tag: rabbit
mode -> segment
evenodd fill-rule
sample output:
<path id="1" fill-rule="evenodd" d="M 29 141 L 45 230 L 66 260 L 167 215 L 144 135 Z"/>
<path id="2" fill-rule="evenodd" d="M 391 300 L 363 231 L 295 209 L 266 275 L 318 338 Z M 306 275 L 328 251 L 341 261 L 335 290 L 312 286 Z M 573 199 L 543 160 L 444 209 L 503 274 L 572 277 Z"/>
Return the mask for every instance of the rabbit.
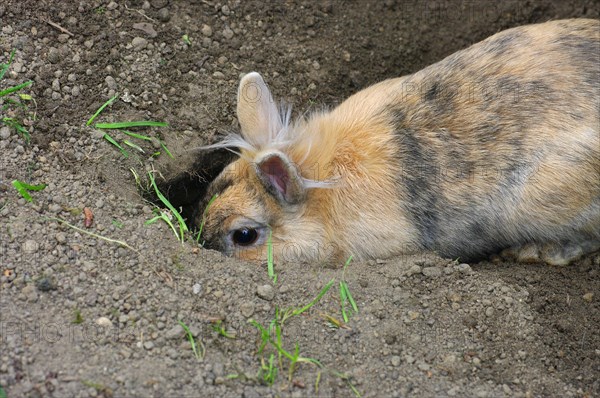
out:
<path id="1" fill-rule="evenodd" d="M 476 262 L 497 254 L 519 261 L 564 265 L 600 247 L 600 20 L 570 19 L 512 28 L 496 34 L 411 75 L 383 81 L 353 95 L 331 111 L 316 112 L 292 122 L 290 108 L 278 107 L 261 75 L 255 72 L 244 75 L 239 85 L 236 110 L 242 134 L 229 134 L 220 142 L 203 149 L 228 148 L 240 155 L 213 180 L 199 206 L 195 223 L 203 226 L 204 246 L 251 261 L 265 261 L 269 245 L 276 260 L 302 262 L 340 262 L 352 255 L 357 260 L 380 259 L 409 253 L 432 252 L 465 262 Z"/>

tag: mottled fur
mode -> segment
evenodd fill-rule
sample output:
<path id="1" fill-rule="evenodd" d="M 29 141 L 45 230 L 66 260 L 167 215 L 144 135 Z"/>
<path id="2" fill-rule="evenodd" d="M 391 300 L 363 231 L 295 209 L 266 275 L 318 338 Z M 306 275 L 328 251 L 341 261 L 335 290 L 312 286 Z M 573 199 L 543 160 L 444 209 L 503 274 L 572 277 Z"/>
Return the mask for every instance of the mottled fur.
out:
<path id="1" fill-rule="evenodd" d="M 600 246 L 600 21 L 573 19 L 520 27 L 504 31 L 411 75 L 382 82 L 356 93 L 332 111 L 313 114 L 289 124 L 289 112 L 280 113 L 260 75 L 253 73 L 242 78 L 238 95 L 238 115 L 242 133 L 219 146 L 237 146 L 241 157 L 225 169 L 208 190 L 207 200 L 215 194 L 220 194 L 206 213 L 205 236 L 209 246 L 247 259 L 264 260 L 269 227 L 272 231 L 275 256 L 287 260 L 342 260 L 352 254 L 359 259 L 379 258 L 431 249 L 444 256 L 473 261 L 511 247 L 525 247 L 518 259 L 563 264 Z M 245 227 L 259 229 L 259 238 L 252 246 L 237 246 L 230 239 L 234 230 Z"/>

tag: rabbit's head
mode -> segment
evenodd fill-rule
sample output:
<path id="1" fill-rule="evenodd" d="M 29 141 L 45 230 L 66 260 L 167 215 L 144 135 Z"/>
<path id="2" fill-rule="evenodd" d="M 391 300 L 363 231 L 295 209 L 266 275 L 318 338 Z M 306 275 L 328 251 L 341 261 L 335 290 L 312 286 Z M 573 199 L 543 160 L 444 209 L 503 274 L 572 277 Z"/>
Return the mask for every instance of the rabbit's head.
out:
<path id="1" fill-rule="evenodd" d="M 324 237 L 322 223 L 311 221 L 316 218 L 307 205 L 310 188 L 325 187 L 327 183 L 315 181 L 304 177 L 302 151 L 305 155 L 311 146 L 300 139 L 302 126 L 289 126 L 290 111 L 280 112 L 261 76 L 257 73 L 249 73 L 242 78 L 238 92 L 237 113 L 242 135 L 233 134 L 211 147 L 237 148 L 240 156 L 236 161 L 227 166 L 211 184 L 195 221 L 197 225 L 203 224 L 202 239 L 206 241 L 206 246 L 240 258 L 257 261 L 266 260 L 268 241 L 272 243 L 273 252 L 281 258 L 316 258 L 315 251 Z"/>

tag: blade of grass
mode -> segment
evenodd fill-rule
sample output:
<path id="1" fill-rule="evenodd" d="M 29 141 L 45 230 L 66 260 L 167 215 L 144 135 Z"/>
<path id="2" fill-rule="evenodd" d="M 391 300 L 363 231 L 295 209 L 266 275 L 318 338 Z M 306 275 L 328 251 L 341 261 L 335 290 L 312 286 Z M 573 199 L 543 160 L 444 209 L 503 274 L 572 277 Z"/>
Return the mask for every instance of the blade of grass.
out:
<path id="1" fill-rule="evenodd" d="M 123 133 L 135 138 L 141 139 L 142 140 L 151 141 L 152 139 L 152 137 L 147 136 L 131 132 L 132 131 L 125 130 L 121 130 Z"/>
<path id="2" fill-rule="evenodd" d="M 160 144 L 163 149 L 164 149 L 168 156 L 174 159 L 174 157 L 170 151 L 168 149 L 164 143 L 165 142 L 160 141 Z"/>
<path id="3" fill-rule="evenodd" d="M 349 255 L 351 256 L 347 259 L 343 268 L 343 272 L 345 272 L 346 269 L 348 265 L 349 265 L 353 258 L 353 255 Z"/>
<path id="4" fill-rule="evenodd" d="M 219 321 L 212 325 L 212 329 L 220 335 L 226 338 L 231 339 L 235 339 L 236 335 L 231 333 L 227 331 L 223 325 L 223 323 L 220 319 Z"/>
<path id="5" fill-rule="evenodd" d="M 203 212 L 202 220 L 200 225 L 198 234 L 197 235 L 196 241 L 199 242 L 205 223 L 206 219 L 206 214 L 208 210 L 214 201 L 218 196 L 218 194 L 214 194 L 209 201 Z"/>
<path id="6" fill-rule="evenodd" d="M 109 135 L 105 133 L 103 137 L 105 139 L 112 144 L 117 147 L 126 158 L 130 157 L 129 156 L 128 152 L 117 142 Z"/>
<path id="7" fill-rule="evenodd" d="M 130 168 L 130 172 L 131 171 L 133 175 L 137 186 L 141 189 L 143 189 L 140 178 L 138 174 L 135 170 L 136 169 Z"/>
<path id="8" fill-rule="evenodd" d="M 339 284 L 340 286 L 340 296 L 342 315 L 345 323 L 347 323 L 349 318 L 348 317 L 346 310 L 346 306 L 347 296 L 345 288 L 345 283 L 341 280 Z"/>
<path id="9" fill-rule="evenodd" d="M 319 293 L 310 303 L 303 307 L 298 309 L 291 310 L 287 310 L 286 313 L 282 316 L 281 323 L 282 324 L 288 319 L 293 316 L 298 315 L 306 311 L 316 304 L 327 292 L 331 287 L 335 281 L 333 277 L 323 288 Z"/>
<path id="10" fill-rule="evenodd" d="M 145 152 L 142 148 L 135 144 L 127 140 L 123 140 L 123 143 L 137 150 L 142 153 L 146 153 Z"/>
<path id="11" fill-rule="evenodd" d="M 340 297 L 342 314 L 345 322 L 347 323 L 349 318 L 346 309 L 346 303 L 349 303 L 356 314 L 358 310 L 356 303 L 351 295 L 350 290 L 345 279 L 345 273 L 348 266 L 353 258 L 352 254 L 347 260 L 343 268 L 342 279 L 340 282 Z"/>
<path id="12" fill-rule="evenodd" d="M 0 91 L 0 97 L 2 97 L 12 93 L 20 90 L 32 84 L 34 82 L 32 81 L 27 81 L 27 82 L 20 84 L 16 86 L 11 87 L 7 89 Z"/>
<path id="13" fill-rule="evenodd" d="M 337 371 L 333 369 L 329 369 L 329 372 L 333 374 L 335 376 L 346 382 L 346 383 L 353 392 L 357 397 L 361 397 L 361 394 L 351 382 L 351 378 L 346 374 Z"/>
<path id="14" fill-rule="evenodd" d="M 315 382 L 315 395 L 318 395 L 319 389 L 319 384 L 321 377 L 321 372 L 320 370 L 317 374 L 317 376 Z"/>
<path id="15" fill-rule="evenodd" d="M 26 129 L 17 121 L 13 118 L 10 118 L 6 117 L 2 119 L 2 122 L 8 126 L 11 127 L 15 128 L 20 134 L 22 134 L 27 144 L 28 143 L 30 142 L 30 135 L 27 129 Z"/>
<path id="16" fill-rule="evenodd" d="M 24 109 L 28 108 L 27 107 L 27 105 L 15 100 L 11 98 L 7 98 L 4 100 L 5 104 L 2 108 L 3 112 L 12 106 L 14 106 Z M 13 119 L 11 118 L 6 118 L 9 119 Z"/>
<path id="17" fill-rule="evenodd" d="M 269 227 L 269 233 L 267 241 L 267 257 L 268 275 L 272 280 L 273 278 L 273 283 L 277 283 L 277 276 L 274 271 L 273 254 L 272 233 L 272 231 Z"/>
<path id="18" fill-rule="evenodd" d="M 191 345 L 192 349 L 193 352 L 197 359 L 199 360 L 203 358 L 205 353 L 205 348 L 202 342 L 199 341 L 200 345 L 200 350 L 197 348 L 195 339 L 188 326 L 180 320 L 178 320 L 178 322 L 182 327 L 185 330 L 187 338 Z"/>
<path id="19" fill-rule="evenodd" d="M 116 99 L 118 98 L 118 94 L 117 94 L 111 98 L 102 105 L 86 123 L 86 126 L 89 126 L 98 115 L 109 105 Z"/>
<path id="20" fill-rule="evenodd" d="M 7 71 L 13 60 L 16 49 L 13 49 L 9 57 L 9 59 L 7 63 L 1 65 L 0 76 L 0 80 L 2 79 Z"/>
<path id="21" fill-rule="evenodd" d="M 32 203 L 33 198 L 29 195 L 28 191 L 38 191 L 43 190 L 46 186 L 46 184 L 31 185 L 18 180 L 12 180 L 12 184 L 25 200 Z"/>
<path id="22" fill-rule="evenodd" d="M 157 196 L 165 206 L 170 209 L 172 213 L 177 219 L 179 224 L 180 232 L 180 240 L 183 244 L 184 240 L 184 233 L 188 231 L 188 227 L 180 214 L 168 200 L 164 196 L 160 191 L 157 186 L 152 172 L 148 172 L 149 177 L 151 184 L 154 189 Z"/>
<path id="23" fill-rule="evenodd" d="M 149 225 L 153 224 L 162 218 L 160 215 L 158 215 L 144 222 L 144 225 Z"/>
<path id="24" fill-rule="evenodd" d="M 160 214 L 145 222 L 144 225 L 150 225 L 161 219 L 172 229 L 177 240 L 179 240 L 179 235 L 174 225 L 167 215 L 161 211 Z"/>
<path id="25" fill-rule="evenodd" d="M 146 121 L 134 121 L 132 122 L 127 122 L 105 123 L 96 123 L 94 127 L 101 129 L 118 129 L 134 127 L 165 127 L 169 124 L 164 122 Z"/>
<path id="26" fill-rule="evenodd" d="M 269 337 L 270 335 L 268 331 L 259 323 L 255 320 L 251 318 L 248 322 L 259 330 L 261 334 L 261 344 L 257 352 L 258 355 L 262 354 L 263 351 L 269 341 Z"/>
<path id="27" fill-rule="evenodd" d="M 138 250 L 128 245 L 126 242 L 118 240 L 113 239 L 93 233 L 80 228 L 73 225 L 62 219 L 53 217 L 48 217 L 47 220 L 52 220 L 64 224 L 69 227 L 87 235 L 113 243 L 116 243 L 133 251 L 139 254 Z"/>
<path id="28" fill-rule="evenodd" d="M 351 294 L 348 286 L 346 282 L 344 282 L 347 298 L 352 307 L 354 311 L 354 312 L 358 313 L 358 309 L 356 303 L 353 298 Z"/>
<path id="29" fill-rule="evenodd" d="M 294 311 L 294 315 L 298 315 L 304 312 L 309 309 L 317 303 L 327 292 L 331 287 L 333 284 L 335 280 L 332 278 L 324 287 L 320 292 L 310 303 L 298 310 Z"/>

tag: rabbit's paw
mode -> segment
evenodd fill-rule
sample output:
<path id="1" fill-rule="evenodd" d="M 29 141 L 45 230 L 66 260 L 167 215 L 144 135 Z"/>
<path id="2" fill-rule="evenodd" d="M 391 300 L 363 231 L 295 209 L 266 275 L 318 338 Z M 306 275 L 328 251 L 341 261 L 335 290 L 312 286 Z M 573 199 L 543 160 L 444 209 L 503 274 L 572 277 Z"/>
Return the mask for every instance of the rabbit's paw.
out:
<path id="1" fill-rule="evenodd" d="M 529 243 L 503 250 L 500 254 L 500 258 L 521 263 L 536 263 L 541 262 L 555 266 L 565 266 L 585 255 L 598 249 L 600 245 L 597 241 L 586 241 L 582 242 L 556 243 L 547 243 L 543 244 L 535 243 Z"/>

